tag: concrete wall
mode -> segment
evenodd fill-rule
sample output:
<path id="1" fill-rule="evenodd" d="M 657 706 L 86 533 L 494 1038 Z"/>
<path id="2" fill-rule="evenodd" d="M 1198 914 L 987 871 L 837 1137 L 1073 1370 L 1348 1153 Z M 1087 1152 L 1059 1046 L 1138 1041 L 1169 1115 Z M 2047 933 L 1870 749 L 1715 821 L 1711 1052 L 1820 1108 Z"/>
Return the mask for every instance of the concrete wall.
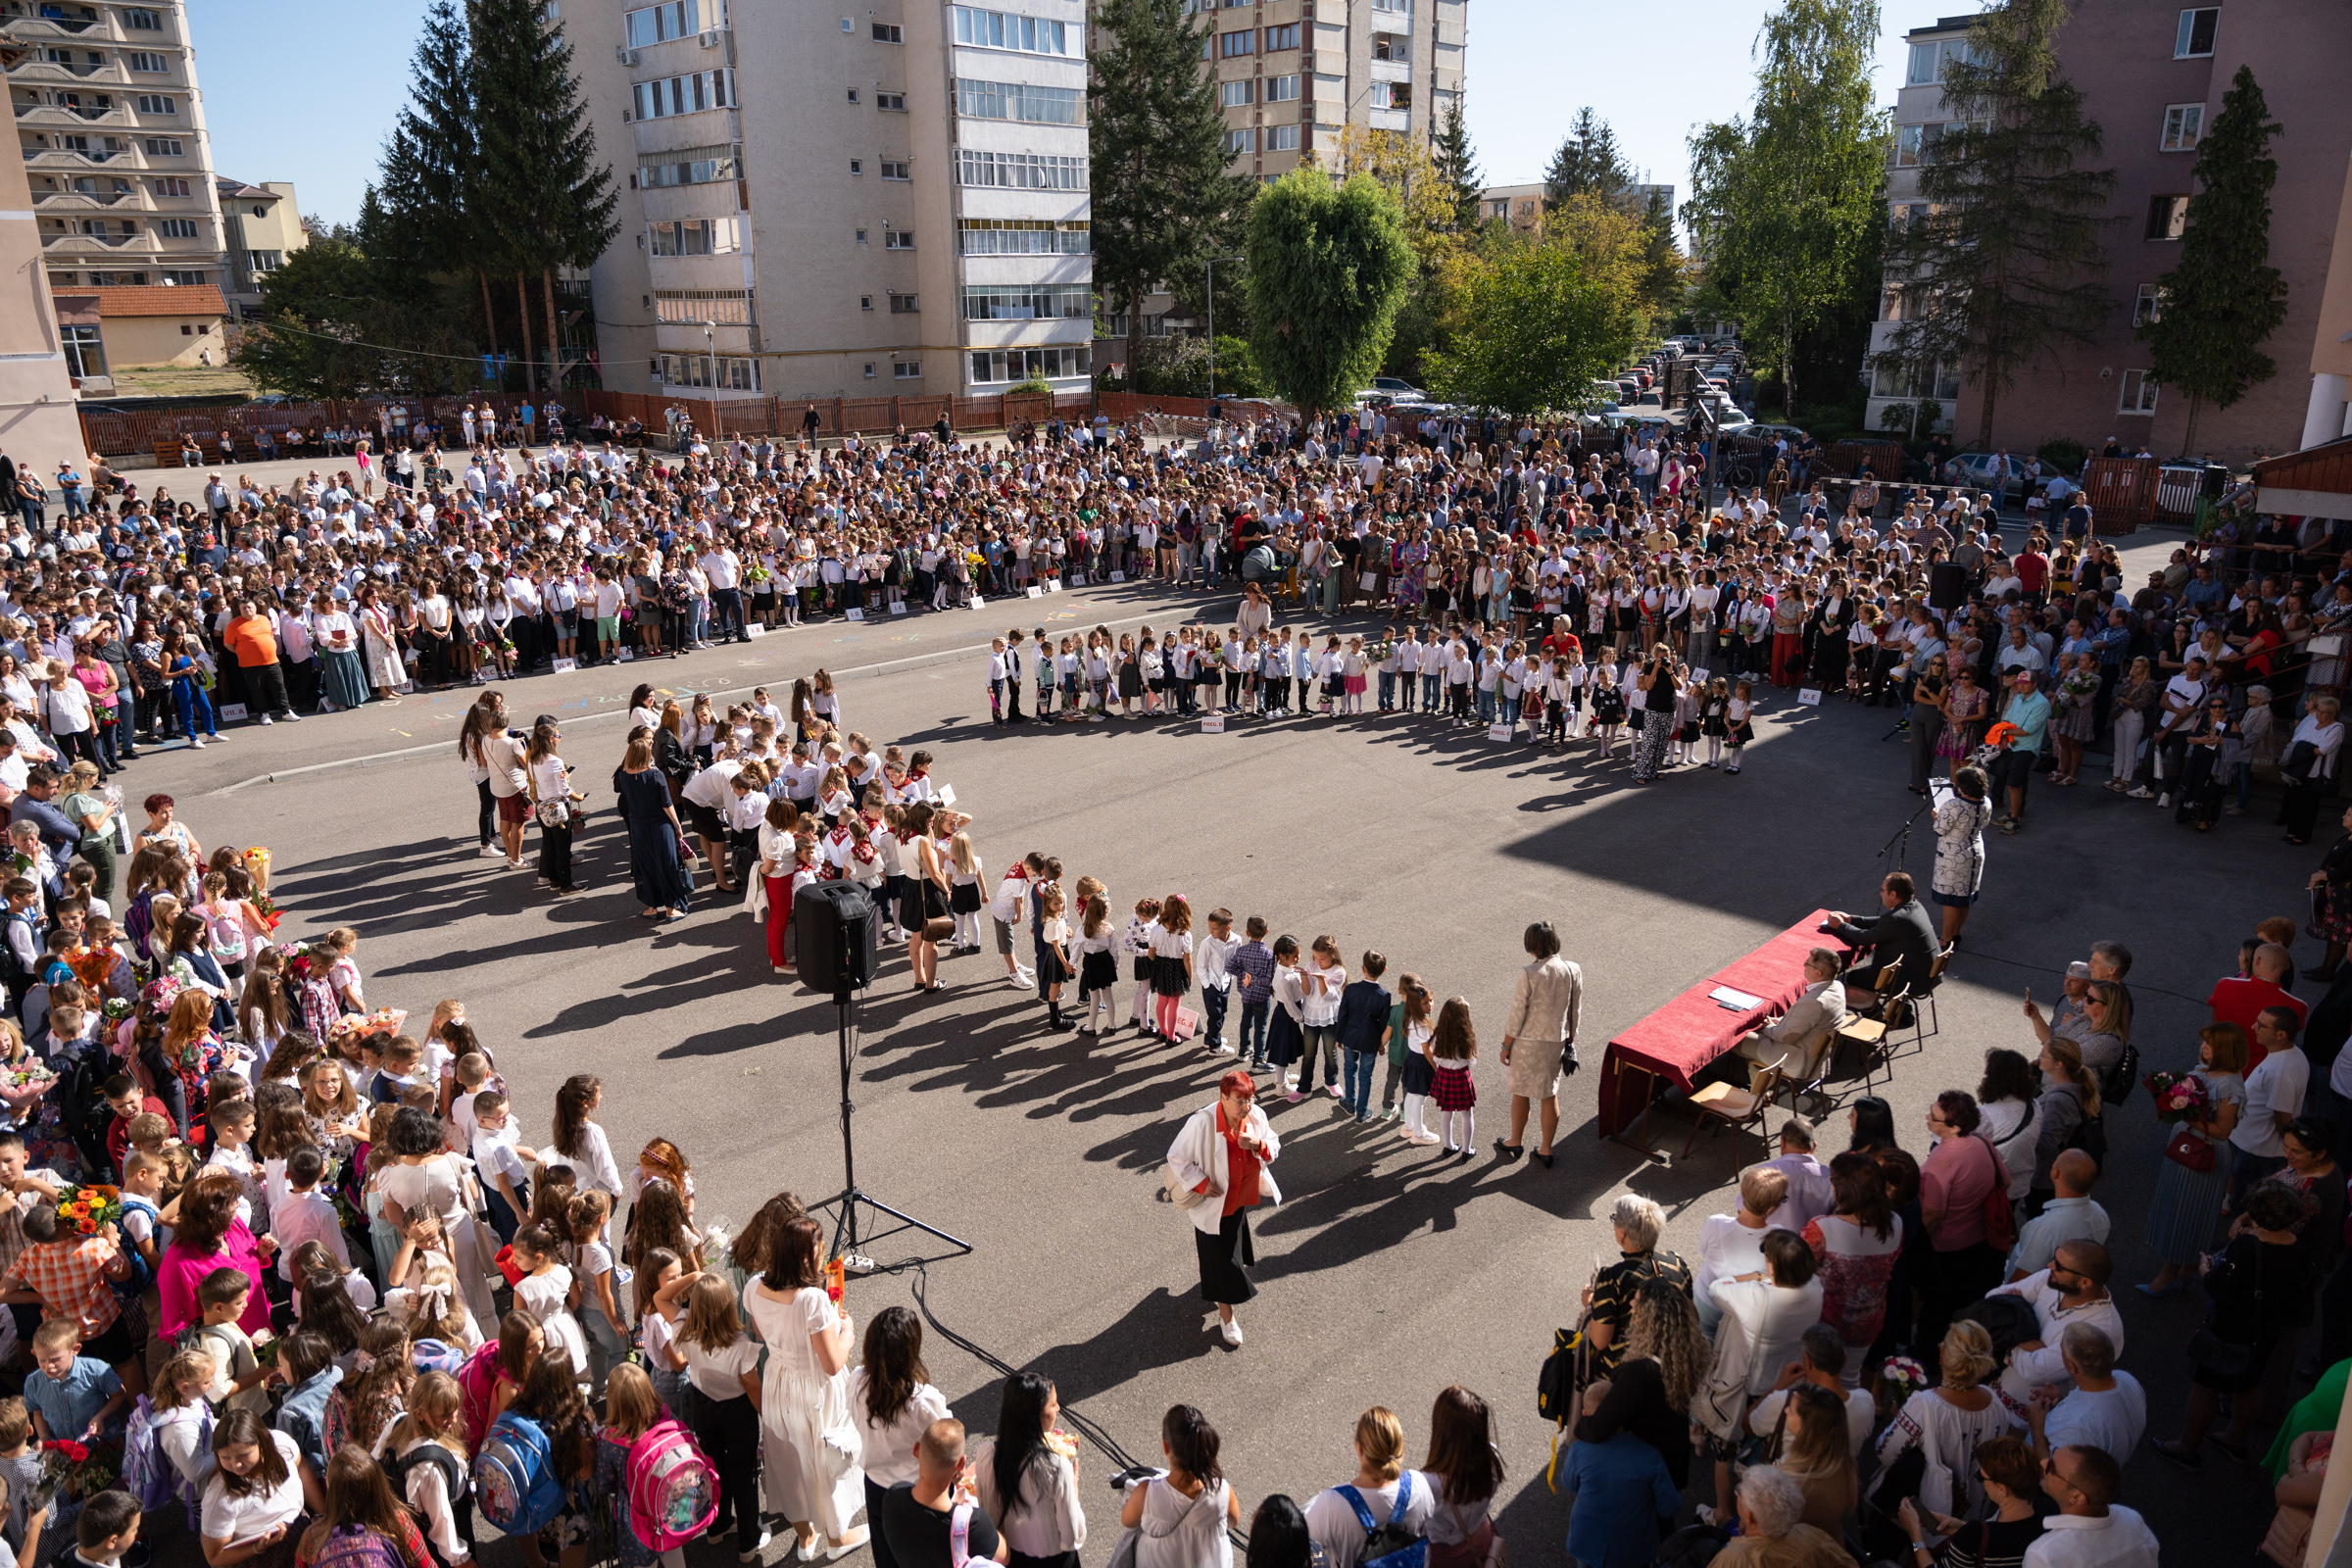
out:
<path id="1" fill-rule="evenodd" d="M 220 318 L 184 318 L 162 317 L 116 317 L 102 318 L 102 334 L 110 369 L 172 365 L 199 367 L 203 350 L 210 348 L 214 367 L 226 365 L 226 347 Z M 183 324 L 200 328 L 193 333 L 182 333 Z"/>
<path id="2" fill-rule="evenodd" d="M 45 477 L 54 474 L 58 462 L 86 463 L 74 396 L 57 335 L 54 311 L 24 166 L 20 160 L 0 157 L 0 451 L 20 464 L 29 464 Z"/>

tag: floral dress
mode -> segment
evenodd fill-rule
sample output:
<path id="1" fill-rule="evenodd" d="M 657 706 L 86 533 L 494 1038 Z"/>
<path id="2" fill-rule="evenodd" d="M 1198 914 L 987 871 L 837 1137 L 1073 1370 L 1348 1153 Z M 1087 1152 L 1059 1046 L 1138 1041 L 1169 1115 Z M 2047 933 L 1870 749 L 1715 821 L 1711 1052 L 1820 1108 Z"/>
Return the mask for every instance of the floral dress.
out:
<path id="1" fill-rule="evenodd" d="M 1816 1257 L 1817 1274 L 1824 1286 L 1822 1320 L 1837 1329 L 1849 1349 L 1864 1350 L 1876 1341 L 1886 1311 L 1887 1285 L 1902 1245 L 1902 1221 L 1892 1217 L 1888 1234 L 1882 1238 L 1874 1231 L 1824 1216 L 1808 1222 L 1801 1236 Z"/>
<path id="2" fill-rule="evenodd" d="M 1936 755 L 1956 760 L 1969 755 L 1974 743 L 1977 724 L 1984 717 L 1989 700 L 1984 689 L 1973 685 L 1968 687 L 1952 686 L 1947 693 L 1947 722 L 1936 742 Z"/>
<path id="3" fill-rule="evenodd" d="M 1399 547 L 1395 586 L 1395 599 L 1400 608 L 1418 609 L 1424 599 L 1426 570 L 1430 548 L 1424 541 L 1415 540 Z"/>
<path id="4" fill-rule="evenodd" d="M 2050 723 L 2051 734 L 2058 738 L 2086 741 L 2094 737 L 2094 701 L 2099 682 L 2097 677 L 2078 670 L 2067 675 L 2058 685 L 2054 694 L 2055 714 Z"/>

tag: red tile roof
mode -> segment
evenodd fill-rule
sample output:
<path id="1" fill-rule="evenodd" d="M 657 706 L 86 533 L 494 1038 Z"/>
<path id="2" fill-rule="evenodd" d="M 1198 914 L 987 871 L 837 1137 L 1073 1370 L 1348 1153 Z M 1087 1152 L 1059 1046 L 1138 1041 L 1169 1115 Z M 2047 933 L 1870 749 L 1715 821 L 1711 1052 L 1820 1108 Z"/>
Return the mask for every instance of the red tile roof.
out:
<path id="1" fill-rule="evenodd" d="M 96 295 L 101 318 L 155 317 L 174 318 L 224 317 L 227 313 L 223 296 L 217 286 L 153 285 L 101 287 L 80 292 Z"/>

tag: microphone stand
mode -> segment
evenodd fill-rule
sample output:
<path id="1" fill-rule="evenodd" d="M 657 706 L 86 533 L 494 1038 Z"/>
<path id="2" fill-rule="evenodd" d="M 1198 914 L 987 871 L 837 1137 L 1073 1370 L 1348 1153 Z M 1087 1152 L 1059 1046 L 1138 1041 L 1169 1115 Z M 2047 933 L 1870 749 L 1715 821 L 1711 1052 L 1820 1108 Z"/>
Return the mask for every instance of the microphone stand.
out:
<path id="1" fill-rule="evenodd" d="M 1909 835 L 1918 818 L 1936 808 L 1932 795 L 1930 801 L 1914 810 L 1897 831 L 1877 854 L 1876 858 L 1884 859 L 1890 851 L 1894 852 L 1897 869 L 1902 868 L 1905 862 Z"/>
<path id="2" fill-rule="evenodd" d="M 812 1212 L 840 1205 L 831 1253 L 843 1259 L 847 1272 L 872 1273 L 876 1266 L 872 1258 L 858 1250 L 900 1232 L 916 1229 L 955 1248 L 954 1257 L 973 1253 L 974 1246 L 873 1198 L 858 1186 L 855 1177 L 852 1094 L 857 1034 L 856 997 L 846 977 L 838 979 L 833 999 L 838 1011 L 839 1059 L 842 1091 L 841 1115 L 846 1186 L 840 1194 L 812 1206 Z M 897 1222 L 891 1225 L 870 1218 L 861 1228 L 859 1206 Z"/>

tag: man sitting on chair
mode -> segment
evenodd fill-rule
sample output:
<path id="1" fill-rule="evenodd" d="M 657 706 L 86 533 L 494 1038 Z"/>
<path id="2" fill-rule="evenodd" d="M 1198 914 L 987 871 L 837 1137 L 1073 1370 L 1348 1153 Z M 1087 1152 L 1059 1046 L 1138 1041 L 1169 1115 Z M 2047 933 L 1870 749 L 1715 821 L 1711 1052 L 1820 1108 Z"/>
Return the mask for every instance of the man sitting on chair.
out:
<path id="1" fill-rule="evenodd" d="M 1839 910 L 1830 913 L 1826 929 L 1855 950 L 1845 986 L 1846 1001 L 1858 1010 L 1867 1011 L 1876 1004 L 1882 992 L 1890 992 L 1897 982 L 1885 974 L 1886 966 L 1900 961 L 1900 981 L 1915 989 L 1927 982 L 1940 947 L 1935 925 L 1915 897 L 1915 883 L 1908 873 L 1898 870 L 1886 875 L 1882 884 L 1883 914 L 1862 920 Z M 1855 977 L 1871 971 L 1868 983 Z"/>
<path id="2" fill-rule="evenodd" d="M 1802 1082 L 1812 1077 L 1812 1067 L 1846 1015 L 1845 991 L 1838 978 L 1840 962 L 1838 953 L 1819 947 L 1809 953 L 1804 968 L 1806 988 L 1781 1016 L 1757 1028 L 1734 1046 L 1735 1054 L 1750 1061 L 1750 1092 L 1758 1090 L 1764 1073 L 1770 1070 Z"/>

